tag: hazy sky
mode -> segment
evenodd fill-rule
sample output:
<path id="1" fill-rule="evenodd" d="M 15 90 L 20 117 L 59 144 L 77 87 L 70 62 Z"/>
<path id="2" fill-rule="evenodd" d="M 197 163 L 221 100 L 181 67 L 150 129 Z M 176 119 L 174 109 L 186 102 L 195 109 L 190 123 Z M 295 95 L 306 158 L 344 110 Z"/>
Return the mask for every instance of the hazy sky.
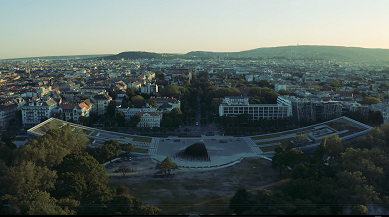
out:
<path id="1" fill-rule="evenodd" d="M 334 45 L 373 48 L 389 48 L 389 0 L 255 0 L 249 1 L 239 0 L 145 0 L 139 1 L 121 0 L 0 0 L 0 59 L 8 58 L 65 55 L 120 53 L 124 51 L 145 51 L 163 53 L 185 53 L 191 51 L 240 51 L 263 47 L 294 45 Z"/>

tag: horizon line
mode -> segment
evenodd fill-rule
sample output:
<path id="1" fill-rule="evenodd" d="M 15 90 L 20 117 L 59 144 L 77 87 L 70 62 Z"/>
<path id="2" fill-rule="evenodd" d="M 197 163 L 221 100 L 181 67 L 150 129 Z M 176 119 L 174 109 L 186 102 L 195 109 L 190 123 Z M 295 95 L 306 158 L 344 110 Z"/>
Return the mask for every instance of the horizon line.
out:
<path id="1" fill-rule="evenodd" d="M 319 45 L 301 44 L 298 44 L 294 45 L 287 45 L 268 47 L 262 47 L 254 48 L 246 50 L 234 51 L 215 51 L 195 50 L 189 51 L 185 53 L 174 53 L 164 52 L 144 51 L 127 51 L 129 50 L 119 52 L 119 53 L 113 54 L 85 54 L 55 55 L 36 56 L 24 57 L 4 58 L 0 60 L 7 60 L 26 59 L 54 57 L 59 57 L 63 56 L 64 57 L 77 56 L 98 55 L 118 55 L 116 54 L 127 52 L 144 52 L 162 54 L 186 54 L 190 52 L 203 52 L 224 53 L 236 53 L 240 52 L 247 51 L 264 48 L 268 48 L 287 47 L 291 47 L 296 46 L 294 47 L 303 46 L 315 46 L 336 47 L 355 48 L 372 49 L 376 49 L 389 50 L 389 48 L 379 48 L 363 47 L 351 46 L 331 45 Z"/>

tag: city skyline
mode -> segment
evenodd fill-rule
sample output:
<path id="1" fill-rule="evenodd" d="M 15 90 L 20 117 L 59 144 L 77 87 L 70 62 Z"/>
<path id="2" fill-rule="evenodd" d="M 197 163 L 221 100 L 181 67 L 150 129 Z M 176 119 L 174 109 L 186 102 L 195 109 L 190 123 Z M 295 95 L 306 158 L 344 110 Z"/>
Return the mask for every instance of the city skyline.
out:
<path id="1" fill-rule="evenodd" d="M 3 31 L 0 47 L 0 59 L 47 56 L 96 54 L 114 54 L 126 51 L 141 51 L 161 53 L 186 53 L 192 51 L 236 52 L 263 47 L 273 47 L 293 45 L 322 45 L 389 49 L 389 30 L 383 28 L 389 21 L 389 16 L 385 10 L 389 5 L 389 1 L 317 1 L 313 2 L 304 0 L 298 1 L 192 1 L 188 2 L 176 1 L 93 1 L 85 0 L 60 2 L 44 1 L 3 1 L 0 10 L 0 18 Z"/>

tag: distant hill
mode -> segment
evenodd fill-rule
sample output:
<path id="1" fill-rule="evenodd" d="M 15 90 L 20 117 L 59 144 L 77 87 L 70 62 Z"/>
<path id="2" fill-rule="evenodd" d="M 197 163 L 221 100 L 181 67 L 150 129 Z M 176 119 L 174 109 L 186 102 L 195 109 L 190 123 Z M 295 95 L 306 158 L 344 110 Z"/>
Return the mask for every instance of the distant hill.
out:
<path id="1" fill-rule="evenodd" d="M 285 46 L 279 47 L 259 48 L 245 51 L 235 52 L 216 52 L 194 51 L 185 54 L 185 58 L 216 58 L 219 56 L 226 59 L 256 59 L 269 58 L 292 59 L 313 59 L 320 60 L 318 59 L 329 60 L 334 59 L 348 61 L 382 61 L 389 62 L 389 49 L 377 49 L 353 47 L 333 46 L 300 45 L 302 46 Z"/>
<path id="2" fill-rule="evenodd" d="M 34 59 L 38 59 L 38 58 L 42 60 L 45 59 L 57 60 L 64 59 L 84 59 L 93 58 L 102 57 L 110 55 L 114 55 L 112 54 L 96 54 L 92 55 L 76 55 L 58 56 L 49 56 L 33 57 L 19 58 L 3 59 L 6 60 L 25 60 Z"/>
<path id="3" fill-rule="evenodd" d="M 172 54 L 158 53 L 139 51 L 129 51 L 127 52 L 122 52 L 118 54 L 104 57 L 104 59 L 111 60 L 118 60 L 125 59 L 125 60 L 132 59 L 130 60 L 139 59 L 173 59 L 180 58 L 183 56 L 179 54 Z"/>

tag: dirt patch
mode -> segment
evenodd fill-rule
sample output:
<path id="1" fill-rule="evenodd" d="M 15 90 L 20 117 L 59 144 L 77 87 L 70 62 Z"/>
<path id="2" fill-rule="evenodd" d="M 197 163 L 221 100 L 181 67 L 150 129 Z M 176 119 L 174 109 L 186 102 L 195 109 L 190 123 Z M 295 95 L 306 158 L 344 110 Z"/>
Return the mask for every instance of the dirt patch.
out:
<path id="1" fill-rule="evenodd" d="M 239 188 L 244 187 L 249 190 L 263 186 L 267 189 L 274 191 L 278 191 L 280 183 L 269 185 L 276 182 L 281 179 L 277 171 L 271 168 L 271 162 L 267 160 L 259 158 L 245 158 L 239 163 L 228 167 L 216 169 L 193 169 L 183 168 L 175 171 L 173 176 L 155 176 L 156 170 L 156 161 L 149 158 L 133 158 L 132 162 L 126 161 L 119 163 L 111 164 L 106 166 L 107 172 L 110 177 L 109 184 L 114 188 L 120 185 L 127 185 L 130 189 L 130 193 L 138 198 L 142 201 L 161 208 L 165 214 L 184 214 L 194 212 L 206 214 L 222 214 L 228 206 L 228 202 L 233 195 Z M 129 173 L 123 178 L 121 173 L 115 172 L 123 163 L 136 171 Z"/>

